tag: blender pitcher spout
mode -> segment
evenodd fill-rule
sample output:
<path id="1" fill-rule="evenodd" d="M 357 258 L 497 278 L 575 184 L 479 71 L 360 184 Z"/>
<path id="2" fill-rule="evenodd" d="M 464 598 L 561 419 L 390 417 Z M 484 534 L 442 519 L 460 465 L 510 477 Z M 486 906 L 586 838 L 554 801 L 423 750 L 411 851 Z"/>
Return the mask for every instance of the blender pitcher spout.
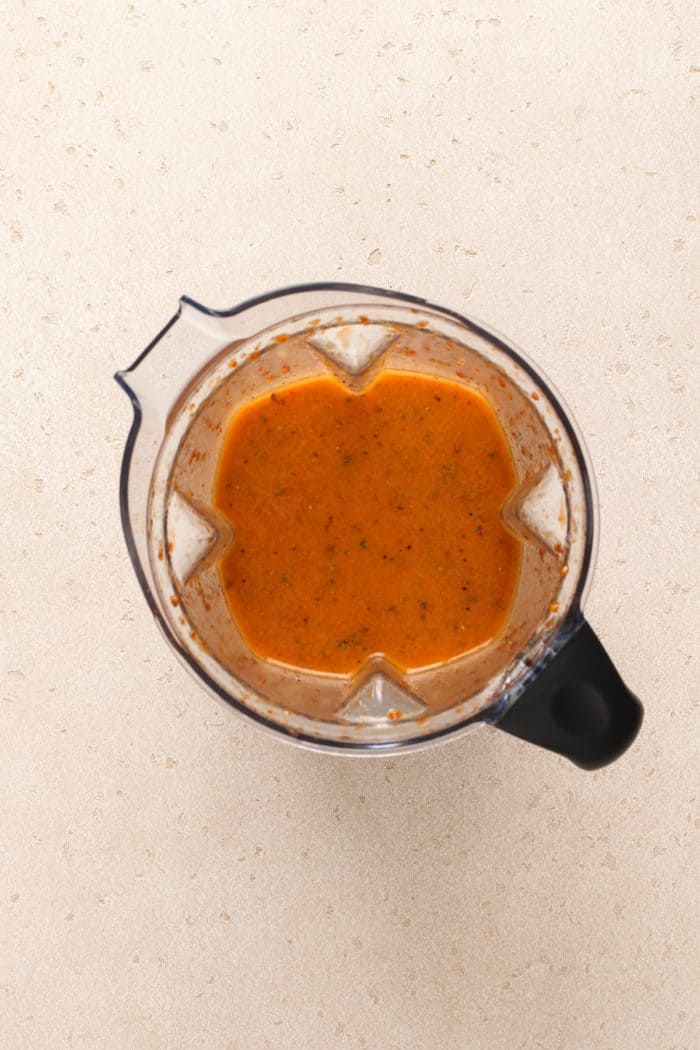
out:
<path id="1" fill-rule="evenodd" d="M 211 360 L 222 349 L 233 341 L 232 329 L 204 307 L 183 296 L 176 312 L 158 334 L 126 369 L 117 372 L 114 377 L 133 402 L 137 400 L 142 409 L 148 408 L 166 416 L 177 396 Z"/>
<path id="2" fill-rule="evenodd" d="M 114 378 L 130 399 L 133 411 L 133 418 L 123 455 L 120 479 L 120 513 L 129 556 L 145 597 L 160 626 L 164 627 L 161 606 L 148 553 L 148 537 L 150 530 L 150 487 L 154 464 L 167 431 L 169 417 L 178 408 L 182 393 L 197 375 L 233 341 L 233 328 L 215 317 L 204 307 L 183 298 L 177 311 L 128 368 L 116 372 Z"/>

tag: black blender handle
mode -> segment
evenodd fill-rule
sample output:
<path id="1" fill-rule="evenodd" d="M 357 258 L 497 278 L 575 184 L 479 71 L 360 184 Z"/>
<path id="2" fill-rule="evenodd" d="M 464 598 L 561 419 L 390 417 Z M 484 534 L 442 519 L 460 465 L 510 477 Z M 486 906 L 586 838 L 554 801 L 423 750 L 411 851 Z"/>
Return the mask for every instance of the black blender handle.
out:
<path id="1" fill-rule="evenodd" d="M 594 770 L 613 762 L 632 744 L 642 724 L 643 708 L 638 699 L 628 690 L 593 630 L 584 619 L 549 664 L 542 669 L 496 725 L 501 730 L 564 756 L 583 769 Z"/>

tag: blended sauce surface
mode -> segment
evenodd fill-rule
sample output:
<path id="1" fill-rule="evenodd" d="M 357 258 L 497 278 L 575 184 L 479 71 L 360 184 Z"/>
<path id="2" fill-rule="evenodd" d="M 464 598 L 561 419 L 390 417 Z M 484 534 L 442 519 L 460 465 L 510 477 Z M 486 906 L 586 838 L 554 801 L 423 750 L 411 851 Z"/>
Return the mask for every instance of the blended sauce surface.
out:
<path id="1" fill-rule="evenodd" d="M 491 639 L 503 628 L 514 593 L 519 569 L 521 543 L 501 522 L 500 509 L 517 480 L 506 439 L 489 403 L 476 391 L 457 383 L 422 375 L 385 371 L 362 393 L 354 393 L 330 376 L 294 384 L 248 404 L 233 418 L 224 440 L 216 481 L 215 505 L 234 526 L 235 540 L 218 565 L 229 606 L 247 644 L 261 657 L 322 672 L 352 673 L 373 653 L 381 653 L 404 670 L 443 662 Z"/>

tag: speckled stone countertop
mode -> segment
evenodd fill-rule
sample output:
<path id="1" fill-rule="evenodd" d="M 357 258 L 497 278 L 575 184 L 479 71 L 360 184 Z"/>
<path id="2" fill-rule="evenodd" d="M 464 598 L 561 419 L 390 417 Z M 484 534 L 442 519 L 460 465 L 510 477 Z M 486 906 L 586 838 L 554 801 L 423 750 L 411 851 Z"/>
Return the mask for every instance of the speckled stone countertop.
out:
<path id="1" fill-rule="evenodd" d="M 502 3 L 386 3 L 19 0 L 4 7 L 1 178 L 3 419 L 0 722 L 0 1041 L 7 1050 L 206 1048 L 210 1050 L 691 1050 L 698 1045 L 698 730 L 698 367 L 692 343 L 699 304 L 693 102 L 700 87 L 699 19 L 691 2 Z M 586 611 L 647 713 L 641 737 L 619 762 L 593 775 L 488 728 L 441 748 L 394 760 L 345 760 L 303 752 L 267 737 L 212 702 L 174 661 L 151 620 L 127 558 L 117 514 L 117 480 L 131 410 L 111 373 L 128 365 L 171 315 L 182 292 L 218 308 L 283 284 L 327 279 L 367 282 L 421 294 L 490 322 L 529 351 L 561 390 L 582 428 L 597 472 L 603 521 L 598 566 Z"/>

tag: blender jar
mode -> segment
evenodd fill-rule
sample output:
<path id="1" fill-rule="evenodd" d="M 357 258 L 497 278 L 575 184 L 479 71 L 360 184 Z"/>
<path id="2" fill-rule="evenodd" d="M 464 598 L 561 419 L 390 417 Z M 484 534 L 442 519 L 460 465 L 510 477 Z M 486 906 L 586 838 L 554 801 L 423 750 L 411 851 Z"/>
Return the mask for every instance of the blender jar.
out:
<path id="1" fill-rule="evenodd" d="M 212 311 L 184 297 L 176 314 L 130 368 L 115 376 L 132 401 L 135 416 L 124 454 L 120 490 L 122 522 L 131 559 L 146 599 L 169 644 L 203 686 L 255 722 L 300 743 L 323 750 L 367 754 L 409 750 L 486 723 L 560 753 L 586 769 L 612 762 L 632 742 L 642 721 L 641 705 L 625 686 L 582 614 L 596 553 L 597 511 L 593 475 L 583 442 L 567 409 L 540 371 L 505 339 L 456 313 L 408 295 L 348 284 L 323 284 L 291 288 L 267 294 L 226 311 Z M 324 673 L 260 658 L 247 646 L 228 607 L 218 569 L 219 559 L 234 540 L 234 526 L 214 509 L 214 486 L 220 451 L 230 418 L 247 402 L 308 378 L 331 374 L 355 392 L 361 390 L 383 369 L 441 377 L 476 389 L 490 401 L 506 436 L 519 480 L 501 510 L 502 521 L 522 540 L 519 580 L 505 627 L 494 640 L 442 664 L 402 672 L 377 652 L 351 675 Z"/>

